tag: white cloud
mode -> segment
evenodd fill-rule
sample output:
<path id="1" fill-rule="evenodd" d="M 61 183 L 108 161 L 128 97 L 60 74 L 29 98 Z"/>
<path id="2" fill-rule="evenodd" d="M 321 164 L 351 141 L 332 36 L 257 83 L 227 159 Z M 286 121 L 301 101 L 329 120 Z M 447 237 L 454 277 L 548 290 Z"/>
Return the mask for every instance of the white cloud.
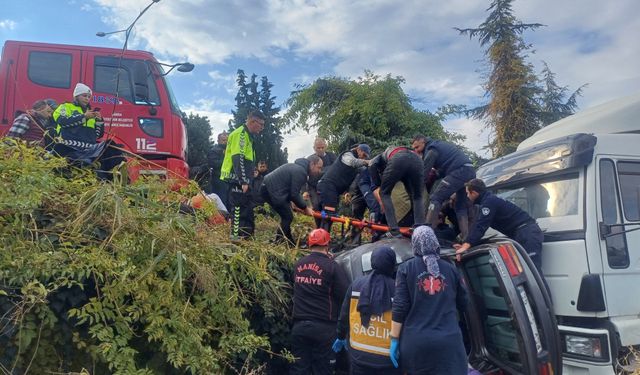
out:
<path id="1" fill-rule="evenodd" d="M 3 19 L 5 20 L 0 20 L 0 29 L 14 30 L 17 24 L 15 21 L 7 19 Z"/>
<path id="2" fill-rule="evenodd" d="M 297 130 L 289 134 L 285 135 L 283 141 L 283 147 L 286 147 L 288 151 L 288 161 L 292 162 L 296 159 L 305 157 L 313 153 L 313 142 L 316 137 L 316 133 L 307 133 L 301 130 Z"/>
<path id="3" fill-rule="evenodd" d="M 234 117 L 231 113 L 226 112 L 215 109 L 215 100 L 209 99 L 200 99 L 195 102 L 183 106 L 182 110 L 187 114 L 192 113 L 207 117 L 211 126 L 213 140 L 215 140 L 217 135 L 218 134 L 228 129 L 228 121 Z"/>

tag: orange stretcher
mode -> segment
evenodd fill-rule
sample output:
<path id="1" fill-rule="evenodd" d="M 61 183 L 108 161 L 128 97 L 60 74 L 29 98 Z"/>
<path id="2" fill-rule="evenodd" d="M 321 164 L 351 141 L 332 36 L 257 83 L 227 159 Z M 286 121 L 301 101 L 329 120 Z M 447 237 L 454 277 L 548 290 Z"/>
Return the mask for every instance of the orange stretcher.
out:
<path id="1" fill-rule="evenodd" d="M 351 226 L 355 227 L 359 229 L 368 228 L 374 231 L 381 232 L 387 232 L 391 229 L 388 226 L 380 224 L 373 223 L 365 220 L 359 220 L 344 216 L 334 216 L 330 215 L 322 214 L 322 212 L 314 211 L 312 216 L 319 219 L 329 219 L 333 222 L 341 223 L 347 226 Z M 401 234 L 407 237 L 411 237 L 411 228 L 407 227 L 400 227 L 399 229 Z"/>

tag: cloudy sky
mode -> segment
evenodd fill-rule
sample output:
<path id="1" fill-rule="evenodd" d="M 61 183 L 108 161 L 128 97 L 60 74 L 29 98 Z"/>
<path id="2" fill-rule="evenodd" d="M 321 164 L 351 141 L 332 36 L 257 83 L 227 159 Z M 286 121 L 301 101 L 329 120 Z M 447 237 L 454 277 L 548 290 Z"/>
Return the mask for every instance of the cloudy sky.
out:
<path id="1" fill-rule="evenodd" d="M 161 61 L 174 62 L 187 60 L 197 65 L 193 73 L 171 73 L 170 81 L 183 110 L 209 116 L 215 134 L 224 129 L 234 105 L 236 70 L 242 69 L 249 74 L 266 75 L 274 85 L 273 92 L 279 104 L 283 104 L 296 84 L 309 83 L 319 77 L 330 75 L 356 78 L 367 68 L 378 74 L 400 75 L 407 79 L 404 88 L 417 108 L 433 110 L 446 103 L 477 105 L 483 102 L 481 82 L 483 52 L 476 41 L 459 35 L 452 27 L 477 27 L 486 17 L 489 0 L 354 0 L 264 0 L 260 1 L 160 0 L 138 21 L 130 42 L 130 48 L 151 50 Z M 514 0 L 514 11 L 522 22 L 538 22 L 547 26 L 523 35 L 535 48 L 528 60 L 539 68 L 544 59 L 557 75 L 559 83 L 574 89 L 585 83 L 589 84 L 579 102 L 582 108 L 640 91 L 640 42 L 640 0 Z M 104 38 L 95 37 L 95 32 L 119 30 L 129 25 L 150 0 L 40 0 L 16 1 L 0 0 L 0 45 L 7 39 L 122 48 L 122 34 Z M 467 145 L 478 152 L 487 141 L 488 133 L 481 133 L 482 124 L 463 119 L 451 119 L 444 124 L 447 129 L 468 135 Z M 291 159 L 311 153 L 312 136 L 303 133 L 285 136 Z"/>

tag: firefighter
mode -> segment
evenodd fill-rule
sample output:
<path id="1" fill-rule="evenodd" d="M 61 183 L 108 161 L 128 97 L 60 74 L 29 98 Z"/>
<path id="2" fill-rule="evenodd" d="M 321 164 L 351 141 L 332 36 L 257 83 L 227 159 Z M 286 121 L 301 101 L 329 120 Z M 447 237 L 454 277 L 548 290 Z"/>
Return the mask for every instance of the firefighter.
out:
<path id="1" fill-rule="evenodd" d="M 253 201 L 250 192 L 251 181 L 253 177 L 255 154 L 253 146 L 253 136 L 259 134 L 264 128 L 265 117 L 260 111 L 251 111 L 247 117 L 247 121 L 229 134 L 223 162 L 221 169 L 221 179 L 229 182 L 230 190 L 228 199 L 231 218 L 231 240 L 247 239 L 253 235 L 255 226 L 253 208 Z"/>
<path id="2" fill-rule="evenodd" d="M 465 312 L 468 297 L 460 276 L 455 266 L 448 261 L 440 259 L 440 245 L 432 229 L 428 226 L 422 224 L 413 231 L 411 243 L 415 257 L 401 264 L 397 272 L 394 298 L 392 308 L 392 319 L 390 353 L 390 360 L 396 368 L 400 367 L 408 374 L 456 375 L 467 375 L 467 357 L 458 318 Z"/>
<path id="3" fill-rule="evenodd" d="M 479 244 L 487 229 L 491 227 L 502 233 L 522 245 L 535 265 L 541 276 L 542 254 L 542 246 L 544 235 L 537 223 L 529 214 L 514 204 L 498 197 L 489 192 L 481 179 L 473 179 L 466 184 L 466 189 L 469 200 L 479 205 L 478 215 L 467 237 L 462 245 L 454 245 L 457 254 L 460 254 L 473 246 Z"/>
<path id="4" fill-rule="evenodd" d="M 360 170 L 368 166 L 369 161 L 366 159 L 369 157 L 371 150 L 367 144 L 360 144 L 352 149 L 344 152 L 339 156 L 338 160 L 331 165 L 317 184 L 322 210 L 328 215 L 336 215 L 340 195 L 346 192 L 355 178 Z M 322 224 L 323 228 L 330 229 L 330 221 L 326 220 Z"/>
<path id="5" fill-rule="evenodd" d="M 262 199 L 269 204 L 280 217 L 281 221 L 280 226 L 276 234 L 275 242 L 279 243 L 287 241 L 290 246 L 296 245 L 291 232 L 291 224 L 293 220 L 292 203 L 311 217 L 313 212 L 301 195 L 301 189 L 309 177 L 318 175 L 322 168 L 323 162 L 321 158 L 315 155 L 312 155 L 307 158 L 299 158 L 293 163 L 288 163 L 279 167 L 265 177 L 264 182 L 260 188 L 260 192 Z"/>
<path id="6" fill-rule="evenodd" d="M 389 359 L 392 299 L 394 294 L 394 273 L 396 261 L 396 254 L 389 246 L 384 246 L 373 251 L 371 257 L 371 266 L 373 270 L 370 274 L 356 279 L 347 291 L 342 306 L 337 327 L 337 338 L 333 345 L 334 352 L 338 352 L 347 347 L 347 335 L 349 338 L 348 350 L 350 357 L 352 375 L 400 375 L 401 371 L 393 367 Z"/>
<path id="7" fill-rule="evenodd" d="M 423 155 L 424 171 L 424 176 L 427 177 L 433 167 L 442 180 L 430 196 L 430 202 L 427 215 L 426 222 L 435 228 L 438 223 L 438 216 L 443 204 L 454 192 L 457 196 L 455 210 L 462 237 L 466 237 L 469 231 L 467 201 L 464 184 L 475 177 L 475 170 L 468 156 L 458 147 L 448 142 L 434 140 L 423 135 L 417 135 L 413 138 L 412 147 L 417 153 Z"/>
<path id="8" fill-rule="evenodd" d="M 297 358 L 291 367 L 290 375 L 327 375 L 333 372 L 331 364 L 334 360 L 332 345 L 336 337 L 335 329 L 341 303 L 349 285 L 348 280 L 341 267 L 330 256 L 329 249 L 330 235 L 325 229 L 315 229 L 309 234 L 308 243 L 311 253 L 297 261 L 294 270 L 293 306 L 293 326 L 291 332 L 291 340 L 292 354 Z"/>
<path id="9" fill-rule="evenodd" d="M 422 186 L 424 178 L 421 159 L 416 153 L 409 149 L 404 147 L 389 146 L 385 151 L 371 160 L 369 171 L 374 189 L 379 191 L 375 193 L 380 197 L 386 220 L 390 230 L 391 235 L 397 237 L 401 236 L 399 229 L 394 206 L 391 197 L 392 191 L 397 182 L 402 181 L 411 201 L 415 225 L 424 223 L 425 216 L 422 195 Z"/>
<path id="10" fill-rule="evenodd" d="M 123 153 L 113 146 L 118 146 L 110 140 L 103 142 L 97 142 L 104 134 L 104 123 L 99 109 L 92 109 L 90 103 L 92 92 L 89 86 L 78 82 L 73 91 L 74 101 L 60 104 L 53 113 L 53 119 L 56 124 L 56 142 L 53 147 L 53 151 L 59 155 L 65 157 L 81 166 L 88 166 L 97 161 L 101 163 L 97 174 L 99 178 L 108 180 L 113 179 L 110 170 L 124 161 Z"/>

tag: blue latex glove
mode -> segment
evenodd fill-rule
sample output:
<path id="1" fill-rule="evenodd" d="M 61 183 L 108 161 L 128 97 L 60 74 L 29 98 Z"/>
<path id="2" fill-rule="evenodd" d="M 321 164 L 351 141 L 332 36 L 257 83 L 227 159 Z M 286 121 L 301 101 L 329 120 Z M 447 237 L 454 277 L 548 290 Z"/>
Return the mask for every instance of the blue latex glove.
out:
<path id="1" fill-rule="evenodd" d="M 336 353 L 340 352 L 343 348 L 346 350 L 348 350 L 346 342 L 346 339 L 336 339 L 333 344 L 332 346 L 332 350 Z"/>
<path id="2" fill-rule="evenodd" d="M 399 344 L 399 340 L 395 338 L 391 338 L 390 349 L 390 357 L 391 361 L 395 368 L 399 367 L 398 361 L 399 357 L 399 352 L 398 348 Z"/>

